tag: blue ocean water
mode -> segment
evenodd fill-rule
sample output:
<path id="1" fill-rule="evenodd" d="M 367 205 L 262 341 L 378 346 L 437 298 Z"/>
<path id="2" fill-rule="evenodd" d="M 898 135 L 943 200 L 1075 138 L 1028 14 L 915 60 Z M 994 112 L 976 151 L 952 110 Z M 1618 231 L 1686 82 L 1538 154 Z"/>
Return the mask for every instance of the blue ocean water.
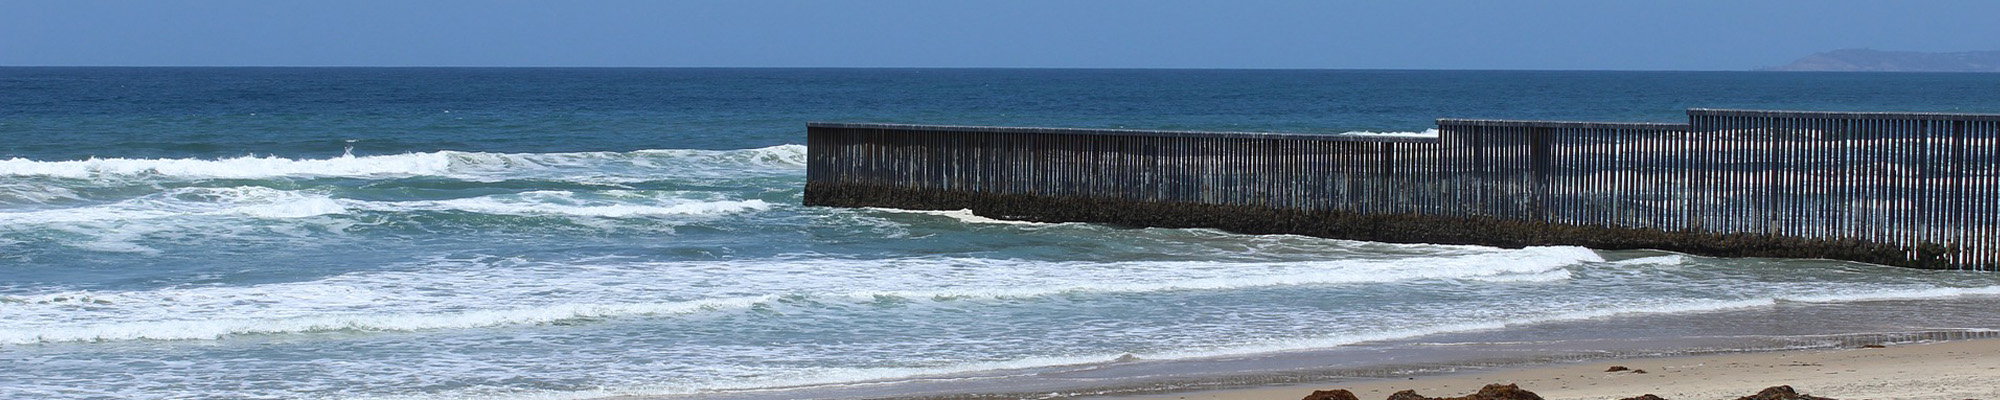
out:
<path id="1" fill-rule="evenodd" d="M 591 398 L 617 395 L 795 397 L 791 389 L 868 385 L 895 396 L 899 382 L 1147 360 L 1207 360 L 1341 348 L 1374 341 L 1531 330 L 1522 327 L 1646 316 L 1681 316 L 1874 301 L 1953 301 L 2000 296 L 2000 278 L 1988 273 L 1921 271 L 1840 262 L 1719 259 L 1640 251 L 1387 244 L 1219 232 L 997 221 L 962 213 L 802 207 L 804 123 L 819 121 L 1301 132 L 1423 132 L 1439 117 L 1682 122 L 1686 107 L 2000 113 L 2000 75 L 1710 72 L 799 69 L 0 68 L 0 345 L 0 398 Z M 1908 328 L 1991 329 L 1976 313 L 1842 326 L 1842 332 Z M 1001 391 L 970 380 L 954 384 L 966 391 Z M 1091 384 L 1115 387 L 1141 377 L 1127 376 Z"/>

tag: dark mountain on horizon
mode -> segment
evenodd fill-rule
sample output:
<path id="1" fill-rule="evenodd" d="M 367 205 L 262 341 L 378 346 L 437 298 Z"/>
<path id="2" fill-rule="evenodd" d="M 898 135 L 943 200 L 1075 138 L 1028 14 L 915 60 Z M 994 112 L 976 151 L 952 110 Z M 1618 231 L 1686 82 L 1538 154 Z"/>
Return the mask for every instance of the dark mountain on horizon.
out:
<path id="1" fill-rule="evenodd" d="M 1884 51 L 1868 49 L 1842 49 L 1810 55 L 1783 66 L 1759 68 L 1764 71 L 1838 71 L 1861 72 L 2000 72 L 2000 51 L 1951 52 L 1947 53 L 1896 51 Z"/>

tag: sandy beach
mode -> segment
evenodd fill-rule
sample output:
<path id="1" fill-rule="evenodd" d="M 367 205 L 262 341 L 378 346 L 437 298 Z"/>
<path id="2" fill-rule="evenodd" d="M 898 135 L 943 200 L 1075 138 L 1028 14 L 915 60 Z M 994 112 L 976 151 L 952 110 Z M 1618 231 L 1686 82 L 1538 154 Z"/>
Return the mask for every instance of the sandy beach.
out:
<path id="1" fill-rule="evenodd" d="M 1790 385 L 1802 394 L 1843 399 L 2000 399 L 2000 339 L 1973 340 L 1895 345 L 1881 348 L 1853 348 L 1611 360 L 1461 372 L 1447 375 L 1307 384 L 1119 397 L 1115 399 L 1232 400 L 1286 400 L 1303 398 L 1315 390 L 1348 389 L 1364 400 L 1382 399 L 1399 390 L 1413 390 L 1428 397 L 1454 397 L 1470 394 L 1489 383 L 1515 383 L 1548 399 L 1617 399 L 1652 394 L 1668 399 L 1735 399 L 1775 385 Z M 1609 372 L 1615 366 L 1626 367 L 1629 371 Z"/>

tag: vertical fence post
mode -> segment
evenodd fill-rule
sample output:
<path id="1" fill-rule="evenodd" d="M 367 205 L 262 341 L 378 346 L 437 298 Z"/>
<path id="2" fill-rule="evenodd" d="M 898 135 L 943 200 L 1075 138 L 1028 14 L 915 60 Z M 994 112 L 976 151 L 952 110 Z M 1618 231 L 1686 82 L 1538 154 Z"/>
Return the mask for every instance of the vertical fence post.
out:
<path id="1" fill-rule="evenodd" d="M 1553 156 L 1550 147 L 1550 128 L 1544 127 L 1537 127 L 1529 130 L 1527 139 L 1529 143 L 1531 203 L 1531 218 L 1538 222 L 1550 222 L 1551 172 Z"/>

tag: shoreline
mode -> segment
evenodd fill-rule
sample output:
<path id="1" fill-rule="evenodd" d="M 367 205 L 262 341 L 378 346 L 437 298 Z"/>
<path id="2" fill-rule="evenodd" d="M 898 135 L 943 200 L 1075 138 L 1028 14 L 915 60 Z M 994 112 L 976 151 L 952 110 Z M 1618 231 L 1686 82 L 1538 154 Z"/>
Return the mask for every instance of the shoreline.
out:
<path id="1" fill-rule="evenodd" d="M 1364 378 L 1351 380 L 1134 395 L 1083 397 L 1110 400 L 1299 400 L 1316 390 L 1347 389 L 1363 400 L 1383 399 L 1400 390 L 1412 390 L 1429 397 L 1453 397 L 1471 394 L 1486 384 L 1516 384 L 1549 400 L 1618 399 L 1653 394 L 1668 399 L 1731 399 L 1754 394 L 1767 387 L 1789 385 L 1803 394 L 1840 399 L 1941 399 L 2000 398 L 2000 338 L 1988 338 L 1831 349 L 1791 350 L 1704 355 L 1623 358 L 1473 370 L 1398 378 Z M 1608 372 L 1614 366 L 1622 366 L 1634 371 Z"/>
<path id="2" fill-rule="evenodd" d="M 1309 349 L 1188 359 L 1135 359 L 1081 364 L 906 377 L 838 383 L 721 390 L 675 395 L 626 394 L 603 397 L 609 399 L 714 399 L 819 398 L 975 399 L 1072 398 L 1123 400 L 1190 399 L 1300 399 L 1316 390 L 1350 389 L 1363 400 L 1382 399 L 1397 391 L 1411 388 L 1428 397 L 1464 396 L 1489 383 L 1512 383 L 1551 399 L 1621 399 L 1651 393 L 1670 399 L 1737 399 L 1771 386 L 1790 385 L 1805 394 L 1836 398 L 1944 398 L 1937 396 L 1886 396 L 1829 391 L 1808 377 L 1764 379 L 1731 387 L 1690 386 L 1669 378 L 1688 375 L 1688 365 L 1716 366 L 1731 363 L 1766 366 L 1750 375 L 1778 372 L 1782 364 L 1757 364 L 1766 358 L 1785 359 L 1815 354 L 1835 354 L 1880 345 L 1888 348 L 1865 350 L 1885 354 L 1978 342 L 1993 359 L 1980 361 L 1982 368 L 2000 366 L 2000 321 L 1992 318 L 2000 296 L 1975 295 L 1923 300 L 1885 300 L 1831 303 L 1782 302 L 1774 305 L 1693 313 L 1642 314 L 1539 323 Z M 1968 388 L 1980 395 L 1955 397 L 2000 399 L 2000 383 Z M 1611 364 L 1649 371 L 1629 377 L 1603 373 Z M 1919 354 L 1920 364 L 1948 365 L 1948 359 Z M 1811 362 L 1830 368 L 1851 363 L 1836 360 Z M 1670 384 L 1658 387 L 1617 386 L 1654 381 Z M 1977 376 L 2000 382 L 2000 368 Z M 1810 371 L 1841 378 L 1850 377 L 1848 371 Z M 1616 389 L 1604 392 L 1575 392 L 1595 385 Z"/>
<path id="3" fill-rule="evenodd" d="M 1705 350 L 1629 351 L 1612 352 L 1532 350 L 1498 343 L 1376 342 L 1335 349 L 1207 359 L 1115 362 L 835 384 L 734 390 L 678 395 L 618 395 L 599 398 L 620 400 L 814 398 L 945 400 L 998 399 L 1197 400 L 1298 400 L 1318 390 L 1347 389 L 1363 400 L 1383 399 L 1400 390 L 1414 390 L 1425 397 L 1448 398 L 1471 394 L 1486 384 L 1516 384 L 1549 400 L 1624 399 L 1651 393 L 1669 399 L 1737 399 L 1773 386 L 1790 385 L 1802 394 L 1839 399 L 2000 399 L 2000 331 L 1947 329 L 1921 332 L 1842 334 L 1815 337 L 1767 338 L 1779 347 L 1709 347 Z M 1429 355 L 1449 355 L 1456 362 L 1399 364 L 1383 360 L 1365 361 L 1366 368 L 1297 368 L 1297 363 L 1328 362 L 1328 356 L 1374 354 L 1409 360 L 1405 344 L 1449 346 Z M 1232 369 L 1257 364 L 1268 368 L 1224 374 L 1178 375 L 1191 370 Z M 1468 354 L 1517 353 L 1512 358 L 1464 357 Z M 1165 373 L 1132 382 L 1133 373 Z M 1926 373 L 1941 364 L 1952 370 L 1945 374 Z M 1611 372 L 1611 365 L 1644 372 Z"/>

